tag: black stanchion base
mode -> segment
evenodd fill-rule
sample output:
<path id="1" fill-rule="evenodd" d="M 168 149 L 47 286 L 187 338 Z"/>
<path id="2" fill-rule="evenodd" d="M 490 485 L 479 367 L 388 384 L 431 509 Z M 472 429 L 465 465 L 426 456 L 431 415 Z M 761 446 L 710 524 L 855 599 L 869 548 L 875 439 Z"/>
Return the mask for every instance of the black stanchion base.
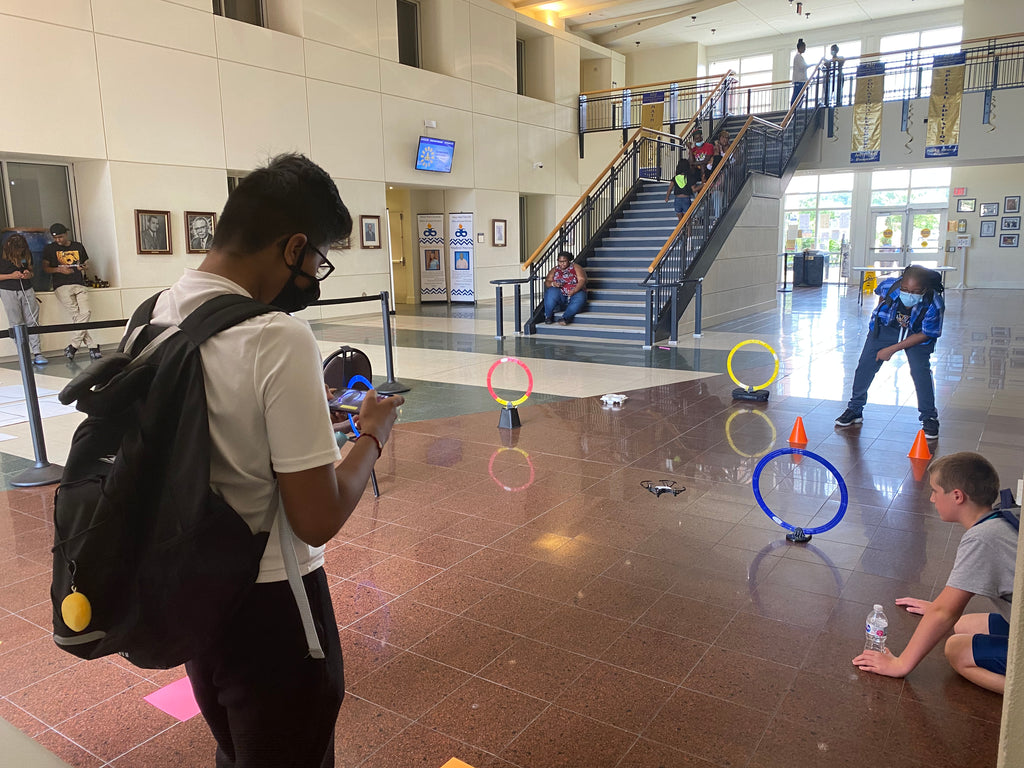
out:
<path id="1" fill-rule="evenodd" d="M 46 463 L 37 463 L 35 466 L 20 473 L 10 481 L 10 485 L 17 487 L 35 487 L 55 484 L 60 482 L 63 472 L 62 466 Z"/>
<path id="2" fill-rule="evenodd" d="M 769 399 L 770 391 L 765 389 L 756 390 L 740 388 L 737 388 L 732 391 L 732 396 L 733 400 L 737 400 L 757 402 L 767 402 Z"/>
<path id="3" fill-rule="evenodd" d="M 397 394 L 407 392 L 411 390 L 410 386 L 396 380 L 390 380 L 374 388 L 380 394 Z"/>
<path id="4" fill-rule="evenodd" d="M 513 429 L 521 427 L 521 423 L 517 408 L 513 407 L 501 408 L 500 414 L 498 428 L 503 429 Z"/>
<path id="5" fill-rule="evenodd" d="M 812 537 L 811 534 L 806 533 L 802 528 L 798 527 L 790 533 L 786 534 L 786 539 L 791 542 L 800 543 L 805 543 L 810 541 Z"/>

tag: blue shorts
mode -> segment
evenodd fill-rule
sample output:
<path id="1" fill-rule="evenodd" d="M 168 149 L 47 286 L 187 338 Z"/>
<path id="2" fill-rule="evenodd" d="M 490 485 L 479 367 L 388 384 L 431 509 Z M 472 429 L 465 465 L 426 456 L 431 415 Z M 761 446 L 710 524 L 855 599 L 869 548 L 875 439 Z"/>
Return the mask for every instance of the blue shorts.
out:
<path id="1" fill-rule="evenodd" d="M 674 211 L 678 214 L 686 213 L 692 202 L 692 197 L 687 195 L 679 195 L 675 197 L 674 204 Z"/>
<path id="2" fill-rule="evenodd" d="M 972 652 L 975 665 L 983 669 L 1005 676 L 1007 667 L 1007 660 L 1009 625 L 1007 621 L 998 613 L 989 613 L 989 635 L 975 634 L 972 639 Z"/>

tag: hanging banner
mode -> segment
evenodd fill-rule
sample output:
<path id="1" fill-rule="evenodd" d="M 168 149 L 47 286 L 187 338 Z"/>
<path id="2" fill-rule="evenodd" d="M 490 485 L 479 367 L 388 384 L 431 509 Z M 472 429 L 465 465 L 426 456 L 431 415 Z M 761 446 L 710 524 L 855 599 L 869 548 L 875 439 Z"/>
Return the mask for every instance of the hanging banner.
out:
<path id="1" fill-rule="evenodd" d="M 664 107 L 664 92 L 660 91 L 642 94 L 641 126 L 652 130 L 661 131 L 663 127 Z M 660 169 L 658 165 L 658 143 L 654 141 L 647 141 L 641 149 L 640 178 L 648 178 L 657 180 L 661 178 Z"/>
<path id="2" fill-rule="evenodd" d="M 450 293 L 450 299 L 454 302 L 475 302 L 474 281 L 474 262 L 473 213 L 449 213 L 449 262 L 452 275 Z"/>
<path id="3" fill-rule="evenodd" d="M 851 163 L 880 162 L 884 81 L 884 62 L 870 62 L 857 66 L 856 92 L 851 135 Z"/>
<path id="4" fill-rule="evenodd" d="M 925 158 L 937 158 L 957 156 L 958 151 L 959 128 L 965 72 L 966 53 L 961 52 L 953 54 L 935 56 L 933 62 L 933 76 L 931 90 L 925 151 Z"/>
<path id="5" fill-rule="evenodd" d="M 419 250 L 420 290 L 420 302 L 447 301 L 448 288 L 443 257 L 444 246 L 443 225 L 443 214 L 418 214 L 417 219 Z"/>

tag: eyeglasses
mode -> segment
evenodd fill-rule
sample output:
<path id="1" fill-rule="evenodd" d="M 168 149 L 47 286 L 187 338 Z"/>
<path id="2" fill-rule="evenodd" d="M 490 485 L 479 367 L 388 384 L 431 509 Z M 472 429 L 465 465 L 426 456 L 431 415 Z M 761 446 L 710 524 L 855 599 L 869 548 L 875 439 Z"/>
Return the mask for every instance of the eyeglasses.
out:
<path id="1" fill-rule="evenodd" d="M 335 268 L 327 258 L 325 254 L 307 242 L 307 247 L 319 256 L 321 261 L 315 273 L 315 275 L 311 276 L 300 270 L 305 276 L 310 277 L 319 282 L 323 281 L 333 272 Z"/>

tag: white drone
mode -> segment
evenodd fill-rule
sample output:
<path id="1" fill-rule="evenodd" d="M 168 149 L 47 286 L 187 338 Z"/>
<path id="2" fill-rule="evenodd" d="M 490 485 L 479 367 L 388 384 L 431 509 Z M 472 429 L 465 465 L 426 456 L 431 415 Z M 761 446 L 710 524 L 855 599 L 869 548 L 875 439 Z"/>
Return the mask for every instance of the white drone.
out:
<path id="1" fill-rule="evenodd" d="M 600 399 L 605 406 L 616 407 L 621 407 L 628 398 L 626 395 L 620 394 L 604 394 Z"/>

